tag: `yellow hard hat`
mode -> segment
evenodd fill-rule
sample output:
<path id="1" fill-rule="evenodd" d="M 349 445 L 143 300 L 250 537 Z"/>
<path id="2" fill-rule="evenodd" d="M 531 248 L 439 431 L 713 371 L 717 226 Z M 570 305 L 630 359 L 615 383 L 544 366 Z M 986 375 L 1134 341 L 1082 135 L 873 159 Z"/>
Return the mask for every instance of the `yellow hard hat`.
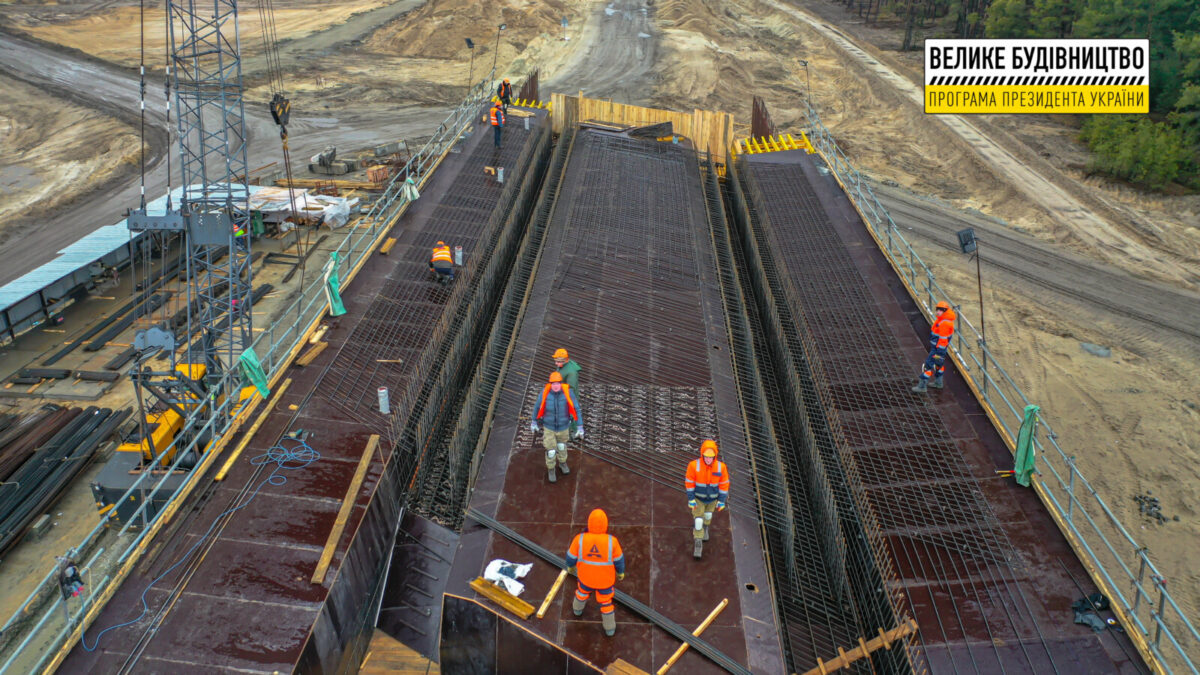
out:
<path id="1" fill-rule="evenodd" d="M 716 457 L 718 453 L 717 443 L 711 439 L 706 439 L 701 446 L 701 455 L 705 457 Z"/>

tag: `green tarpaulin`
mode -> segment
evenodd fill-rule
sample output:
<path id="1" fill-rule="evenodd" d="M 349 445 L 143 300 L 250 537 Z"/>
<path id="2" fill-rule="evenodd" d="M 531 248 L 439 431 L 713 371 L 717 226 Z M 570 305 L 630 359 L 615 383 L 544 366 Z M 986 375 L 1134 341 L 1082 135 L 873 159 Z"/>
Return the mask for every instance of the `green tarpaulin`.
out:
<path id="1" fill-rule="evenodd" d="M 239 360 L 243 374 L 255 387 L 261 396 L 265 399 L 269 394 L 268 380 L 257 356 L 251 347 L 241 354 Z"/>
<path id="2" fill-rule="evenodd" d="M 347 313 L 340 298 L 339 279 L 338 274 L 339 258 L 337 252 L 333 252 L 330 257 L 330 261 L 325 265 L 325 291 L 329 303 L 331 316 L 339 316 Z"/>
<path id="3" fill-rule="evenodd" d="M 1030 404 L 1024 408 L 1024 418 L 1018 434 L 1014 465 L 1014 477 L 1019 485 L 1030 487 L 1030 478 L 1035 469 L 1035 454 L 1034 439 L 1036 434 L 1039 406 Z"/>

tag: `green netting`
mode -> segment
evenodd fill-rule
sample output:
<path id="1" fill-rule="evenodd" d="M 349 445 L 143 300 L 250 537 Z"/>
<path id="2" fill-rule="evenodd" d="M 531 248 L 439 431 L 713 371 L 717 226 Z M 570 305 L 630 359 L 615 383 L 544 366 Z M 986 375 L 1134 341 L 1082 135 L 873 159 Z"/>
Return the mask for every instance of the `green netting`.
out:
<path id="1" fill-rule="evenodd" d="M 339 287 L 340 283 L 338 275 L 339 258 L 337 252 L 332 252 L 330 256 L 330 260 L 325 267 L 325 291 L 329 303 L 331 316 L 339 316 L 346 313 L 344 306 L 340 298 L 340 292 Z"/>
<path id="2" fill-rule="evenodd" d="M 253 384 L 261 396 L 265 398 L 269 395 L 269 391 L 268 380 L 257 356 L 252 348 L 248 348 L 240 356 L 239 361 L 243 375 Z"/>
<path id="3" fill-rule="evenodd" d="M 1024 408 L 1024 419 L 1019 431 L 1014 464 L 1014 477 L 1019 484 L 1026 487 L 1030 487 L 1030 478 L 1035 469 L 1035 452 L 1034 440 L 1036 433 L 1039 406 L 1030 404 Z"/>

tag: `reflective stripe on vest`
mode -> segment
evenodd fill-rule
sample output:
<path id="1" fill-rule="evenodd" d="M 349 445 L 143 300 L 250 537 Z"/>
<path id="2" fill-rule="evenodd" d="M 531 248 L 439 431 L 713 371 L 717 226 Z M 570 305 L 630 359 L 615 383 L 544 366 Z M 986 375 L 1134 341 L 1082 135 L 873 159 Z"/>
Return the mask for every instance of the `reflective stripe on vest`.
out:
<path id="1" fill-rule="evenodd" d="M 439 248 L 433 248 L 432 261 L 437 261 L 452 262 L 452 258 L 449 247 L 443 247 Z"/>
<path id="2" fill-rule="evenodd" d="M 584 560 L 583 548 L 585 536 L 581 535 L 578 540 L 579 541 L 577 558 L 580 564 L 584 564 L 602 566 L 613 566 L 612 556 L 613 552 L 613 539 L 612 535 L 606 535 L 608 539 L 608 552 L 607 554 L 608 562 L 595 562 Z"/>
<path id="3" fill-rule="evenodd" d="M 500 125 L 497 114 L 498 112 L 502 113 L 499 107 L 493 107 L 490 111 L 490 122 L 492 126 L 498 126 Z"/>

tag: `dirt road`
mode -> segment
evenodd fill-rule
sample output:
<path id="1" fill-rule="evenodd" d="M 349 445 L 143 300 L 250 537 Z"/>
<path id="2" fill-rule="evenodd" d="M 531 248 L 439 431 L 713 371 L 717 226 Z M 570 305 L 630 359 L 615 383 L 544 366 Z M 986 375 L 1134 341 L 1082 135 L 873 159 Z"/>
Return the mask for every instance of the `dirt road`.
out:
<path id="1" fill-rule="evenodd" d="M 0 31 L 0 67 L 11 76 L 56 94 L 136 124 L 140 90 L 136 73 L 99 61 Z M 0 283 L 7 283 L 53 258 L 59 250 L 100 226 L 118 222 L 127 210 L 139 204 L 140 177 L 136 175 L 100 187 L 50 218 L 24 225 L 25 234 L 37 226 L 37 236 L 12 236 L 5 248 Z M 371 106 L 336 117 L 305 117 L 302 110 L 293 114 L 290 130 L 293 161 L 299 162 L 330 144 L 356 147 L 421 135 L 433 130 L 449 110 L 441 108 Z M 167 185 L 166 162 L 164 158 L 166 116 L 161 82 L 147 84 L 147 125 L 153 150 L 147 162 L 146 189 L 148 200 L 164 193 Z M 281 149 L 277 130 L 265 111 L 247 102 L 246 115 L 249 166 L 253 168 L 281 160 Z M 350 38 L 346 33 L 338 33 L 340 42 Z M 178 185 L 178 173 L 172 176 L 172 185 Z M 324 48 L 332 44 L 316 42 Z"/>
<path id="2" fill-rule="evenodd" d="M 1035 297 L 1049 293 L 1072 304 L 1086 303 L 1112 321 L 1140 334 L 1153 331 L 1158 341 L 1185 341 L 1200 347 L 1200 301 L 1200 296 L 1163 284 L 1134 277 L 1115 267 L 1067 252 L 1062 248 L 1019 233 L 991 218 L 971 214 L 902 189 L 876 184 L 873 189 L 906 237 L 916 236 L 952 253 L 951 259 L 959 255 L 955 232 L 968 227 L 974 228 L 979 236 L 988 284 L 1019 284 L 1029 287 L 1027 295 Z"/>
<path id="3" fill-rule="evenodd" d="M 965 116 L 940 115 L 936 118 L 958 136 L 991 167 L 995 173 L 1048 212 L 1076 238 L 1106 260 L 1143 266 L 1147 275 L 1193 289 L 1198 275 L 1195 260 L 1164 247 L 1152 247 L 1138 234 L 1125 231 L 1079 200 L 984 133 Z M 840 31 L 832 27 L 818 16 L 775 0 L 766 0 L 768 5 L 786 12 L 807 24 L 856 60 L 863 68 L 902 94 L 915 106 L 924 106 L 922 89 L 888 65 L 881 62 Z"/>
<path id="4" fill-rule="evenodd" d="M 580 44 L 576 45 L 566 63 L 551 72 L 543 87 L 548 91 L 575 93 L 582 90 L 586 96 L 612 99 L 631 104 L 647 104 L 652 91 L 653 73 L 657 51 L 658 30 L 653 20 L 653 10 L 645 0 L 614 0 L 600 6 L 589 18 Z"/>

